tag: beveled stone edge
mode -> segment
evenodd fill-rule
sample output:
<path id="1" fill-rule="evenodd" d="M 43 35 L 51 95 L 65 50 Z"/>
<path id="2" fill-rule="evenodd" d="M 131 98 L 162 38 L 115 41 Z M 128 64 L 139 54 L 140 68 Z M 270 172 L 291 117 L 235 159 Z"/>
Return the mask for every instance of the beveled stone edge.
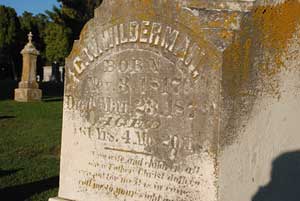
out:
<path id="1" fill-rule="evenodd" d="M 258 6 L 268 6 L 266 5 L 274 6 L 278 4 L 281 4 L 286 2 L 288 0 L 236 0 L 238 1 L 231 0 L 225 1 L 225 0 L 217 2 L 216 1 L 206 0 L 182 0 L 184 5 L 192 9 L 196 9 L 213 10 L 219 11 L 240 12 L 249 12 L 254 8 Z"/>
<path id="2" fill-rule="evenodd" d="M 184 0 L 183 2 L 184 6 L 194 9 L 217 10 L 215 11 L 232 11 L 243 12 L 247 12 L 251 11 L 254 5 L 255 0 L 243 1 L 230 1 L 216 2 L 208 0 L 201 0 L 203 1 L 195 0 Z"/>
<path id="3" fill-rule="evenodd" d="M 53 197 L 55 198 L 49 198 L 48 201 L 71 201 L 73 200 L 69 200 L 57 197 Z"/>

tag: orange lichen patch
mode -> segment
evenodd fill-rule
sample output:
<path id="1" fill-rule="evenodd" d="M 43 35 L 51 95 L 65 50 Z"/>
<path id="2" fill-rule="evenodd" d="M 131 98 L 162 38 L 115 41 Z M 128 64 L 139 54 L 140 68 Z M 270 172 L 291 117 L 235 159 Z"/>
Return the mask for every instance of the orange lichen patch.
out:
<path id="1" fill-rule="evenodd" d="M 208 27 L 221 27 L 223 25 L 221 21 L 209 21 L 208 23 Z"/>
<path id="2" fill-rule="evenodd" d="M 201 27 L 214 28 L 218 28 L 229 29 L 229 30 L 237 28 L 239 24 L 239 15 L 241 15 L 237 12 L 229 12 L 231 13 L 225 12 L 222 12 L 218 13 L 217 17 L 211 18 L 207 20 L 201 20 L 200 18 L 201 23 L 200 25 Z M 210 14 L 208 13 L 207 13 L 208 15 Z"/>
<path id="3" fill-rule="evenodd" d="M 290 39 L 292 39 L 297 30 L 297 28 L 300 24 L 300 2 L 297 0 L 289 0 L 281 4 L 265 6 L 258 7 L 252 11 L 253 26 L 256 32 L 258 42 L 264 50 L 263 56 L 265 61 L 263 65 L 259 66 L 259 69 L 262 74 L 266 76 L 272 77 L 280 72 L 284 67 L 282 60 L 284 54 L 289 43 Z"/>
<path id="4" fill-rule="evenodd" d="M 229 28 L 233 25 L 237 25 L 239 20 L 238 21 L 237 15 L 238 17 L 238 13 L 234 12 L 236 13 L 229 14 L 227 19 L 225 19 L 224 23 L 224 27 L 227 28 Z"/>
<path id="5" fill-rule="evenodd" d="M 238 38 L 238 39 L 234 41 L 232 45 L 228 47 L 224 53 L 223 76 L 223 82 L 225 82 L 224 87 L 226 87 L 226 90 L 229 96 L 236 96 L 239 94 L 240 90 L 244 83 L 248 81 L 250 76 L 250 71 L 251 59 L 250 61 L 251 56 L 252 40 L 251 38 L 246 38 L 245 40 Z"/>
<path id="6" fill-rule="evenodd" d="M 238 138 L 236 128 L 243 128 L 242 119 L 247 119 L 251 113 L 257 97 L 262 95 L 274 98 L 280 99 L 282 95 L 280 88 L 282 84 L 279 78 L 279 73 L 287 68 L 291 68 L 291 66 L 286 65 L 285 62 L 289 55 L 290 46 L 299 32 L 300 24 L 300 4 L 298 0 L 291 0 L 284 3 L 271 6 L 262 6 L 256 7 L 251 13 L 246 14 L 241 24 L 241 30 L 237 32 L 233 42 L 224 52 L 222 74 L 223 95 L 225 100 L 229 102 L 228 105 L 226 101 L 225 107 L 227 111 L 228 121 L 225 130 L 222 134 L 221 141 L 221 147 L 225 147 L 225 145 L 232 144 Z"/>
<path id="7" fill-rule="evenodd" d="M 151 1 L 153 0 L 142 0 L 138 3 L 140 3 L 140 9 L 142 9 L 148 12 L 146 13 L 140 13 L 140 18 L 142 19 L 146 19 L 150 16 L 155 16 L 156 14 L 153 2 Z"/>
<path id="8" fill-rule="evenodd" d="M 226 83 L 227 92 L 231 95 L 237 95 L 243 92 L 241 88 L 245 87 L 250 80 L 251 72 L 255 71 L 261 75 L 264 83 L 274 79 L 273 78 L 285 67 L 282 58 L 285 53 L 289 43 L 295 34 L 300 23 L 300 3 L 296 0 L 289 0 L 284 3 L 275 5 L 263 6 L 256 7 L 249 15 L 242 25 L 241 30 L 238 34 L 238 37 L 233 43 L 224 53 L 223 78 Z M 268 91 L 270 93 L 274 94 L 278 93 L 276 88 L 277 84 L 270 81 L 267 85 L 272 85 Z M 256 58 L 261 63 L 254 64 L 252 60 Z"/>
<path id="9" fill-rule="evenodd" d="M 223 38 L 224 40 L 228 40 L 232 39 L 232 38 L 234 34 L 232 31 L 229 31 L 225 29 L 223 30 L 219 33 L 219 37 Z"/>
<path id="10" fill-rule="evenodd" d="M 284 3 L 273 6 L 265 6 L 257 7 L 252 13 L 254 24 L 260 32 L 261 41 L 264 46 L 268 48 L 272 48 L 281 49 L 286 47 L 289 39 L 293 36 L 300 21 L 300 4 L 298 0 L 289 0 Z"/>

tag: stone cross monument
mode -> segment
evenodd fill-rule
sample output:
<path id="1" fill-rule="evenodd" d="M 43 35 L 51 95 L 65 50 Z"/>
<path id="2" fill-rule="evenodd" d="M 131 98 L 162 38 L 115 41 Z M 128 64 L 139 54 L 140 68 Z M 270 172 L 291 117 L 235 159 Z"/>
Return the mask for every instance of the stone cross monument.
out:
<path id="1" fill-rule="evenodd" d="M 42 96 L 42 92 L 39 88 L 39 86 L 37 82 L 36 81 L 36 70 L 37 56 L 40 54 L 33 44 L 32 41 L 33 34 L 30 32 L 28 35 L 28 41 L 29 41 L 21 52 L 23 56 L 23 65 L 21 82 L 19 84 L 19 88 L 15 90 L 15 100 L 21 102 L 40 101 Z"/>

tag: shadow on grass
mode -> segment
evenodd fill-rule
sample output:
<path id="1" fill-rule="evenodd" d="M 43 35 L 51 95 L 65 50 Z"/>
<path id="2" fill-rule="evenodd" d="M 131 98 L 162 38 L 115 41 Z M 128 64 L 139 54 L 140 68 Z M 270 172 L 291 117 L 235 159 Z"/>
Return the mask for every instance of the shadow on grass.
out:
<path id="1" fill-rule="evenodd" d="M 1 170 L 0 168 L 0 178 L 5 176 L 9 176 L 14 174 L 23 169 L 8 170 Z"/>
<path id="2" fill-rule="evenodd" d="M 1 90 L 0 96 L 0 100 L 2 100 L 13 99 L 14 97 L 14 89 L 18 87 L 18 83 L 17 81 L 9 80 L 1 80 L 0 83 L 0 92 Z"/>
<path id="3" fill-rule="evenodd" d="M 0 194 L 1 198 L 6 198 L 6 200 L 13 201 L 23 201 L 30 197 L 34 195 L 51 189 L 56 188 L 59 186 L 59 178 L 60 177 L 56 176 L 47 179 L 35 182 L 20 185 L 9 187 L 2 189 L 0 189 Z"/>
<path id="4" fill-rule="evenodd" d="M 300 201 L 300 150 L 295 152 L 291 152 L 283 154 L 278 157 L 273 161 L 272 166 L 272 177 L 270 183 L 265 186 L 259 188 L 256 194 L 253 196 L 252 201 Z"/>
<path id="5" fill-rule="evenodd" d="M 63 83 L 56 83 L 50 82 L 46 82 L 44 83 L 40 83 L 40 87 L 42 91 L 43 97 L 43 99 L 55 98 L 59 97 L 63 97 L 64 90 L 64 86 Z"/>
<path id="6" fill-rule="evenodd" d="M 45 82 L 41 82 L 43 83 L 39 83 L 39 86 L 42 91 L 43 97 L 43 98 L 52 97 L 52 98 L 59 97 L 63 97 L 64 89 L 64 85 L 63 83 Z M 0 80 L 0 100 L 13 100 L 14 98 L 14 91 L 17 87 L 18 89 L 18 83 L 17 81 L 9 80 Z"/>
<path id="7" fill-rule="evenodd" d="M 43 101 L 46 102 L 58 102 L 63 101 L 63 98 L 62 97 L 59 97 L 55 98 L 43 98 Z"/>
<path id="8" fill-rule="evenodd" d="M 12 119 L 17 117 L 15 116 L 0 116 L 0 120 L 8 119 Z"/>

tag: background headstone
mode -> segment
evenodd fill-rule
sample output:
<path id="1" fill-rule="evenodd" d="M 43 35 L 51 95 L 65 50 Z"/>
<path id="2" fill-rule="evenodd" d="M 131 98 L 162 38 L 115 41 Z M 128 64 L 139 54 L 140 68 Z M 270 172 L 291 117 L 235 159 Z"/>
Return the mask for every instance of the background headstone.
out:
<path id="1" fill-rule="evenodd" d="M 32 38 L 33 36 L 31 32 L 28 35 L 28 39 L 29 41 L 21 52 L 23 56 L 22 78 L 18 88 L 19 89 L 15 89 L 15 100 L 21 102 L 40 101 L 42 96 L 42 92 L 39 88 L 39 86 L 37 82 L 36 81 L 36 72 L 37 56 L 39 55 L 39 51 L 37 50 L 36 49 L 32 43 Z"/>
<path id="2" fill-rule="evenodd" d="M 52 63 L 52 69 L 51 76 L 50 80 L 53 82 L 59 82 L 61 81 L 60 70 L 59 72 L 60 68 L 59 70 L 59 65 L 56 61 Z"/>
<path id="3" fill-rule="evenodd" d="M 43 66 L 43 82 L 49 82 L 51 79 L 52 70 L 52 66 Z"/>
<path id="4" fill-rule="evenodd" d="M 49 82 L 51 81 L 52 71 L 52 66 L 43 66 L 43 82 Z M 59 74 L 55 77 L 60 78 L 56 80 L 59 82 L 62 82 L 63 84 L 64 80 L 64 66 L 60 66 L 58 67 L 59 71 L 60 72 L 56 72 Z"/>

